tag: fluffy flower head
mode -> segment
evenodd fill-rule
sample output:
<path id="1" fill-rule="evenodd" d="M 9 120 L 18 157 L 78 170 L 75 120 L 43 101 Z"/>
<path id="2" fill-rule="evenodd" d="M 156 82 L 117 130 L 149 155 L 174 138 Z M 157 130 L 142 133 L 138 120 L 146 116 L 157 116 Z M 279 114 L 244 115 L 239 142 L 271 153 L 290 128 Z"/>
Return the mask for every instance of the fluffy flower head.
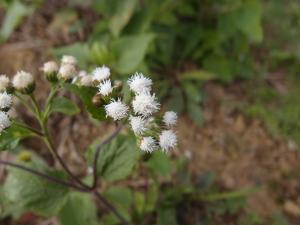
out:
<path id="1" fill-rule="evenodd" d="M 152 80 L 146 77 L 141 73 L 135 73 L 127 82 L 129 86 L 132 91 L 138 94 L 144 92 L 150 92 L 151 90 Z"/>
<path id="2" fill-rule="evenodd" d="M 103 96 L 107 96 L 112 93 L 113 88 L 112 87 L 111 82 L 110 80 L 106 80 L 102 82 L 101 82 L 99 86 L 98 85 L 99 91 L 99 93 L 103 95 Z"/>
<path id="3" fill-rule="evenodd" d="M 57 63 L 53 61 L 51 61 L 44 63 L 44 64 L 42 69 L 44 73 L 54 73 L 58 71 L 58 67 Z"/>
<path id="4" fill-rule="evenodd" d="M 150 92 L 143 92 L 141 93 L 136 95 L 132 102 L 133 109 L 136 114 L 141 114 L 141 115 L 146 117 L 151 115 L 159 110 L 160 106 L 160 105 L 156 100 L 155 94 L 151 95 Z"/>
<path id="5" fill-rule="evenodd" d="M 68 55 L 64 55 L 61 60 L 62 65 L 71 65 L 75 66 L 77 64 L 77 60 L 74 56 Z"/>
<path id="6" fill-rule="evenodd" d="M 0 92 L 5 91 L 9 85 L 10 83 L 10 82 L 9 78 L 5 75 L 0 75 Z"/>
<path id="7" fill-rule="evenodd" d="M 110 68 L 106 67 L 107 66 L 103 66 L 101 67 L 97 67 L 92 73 L 94 82 L 95 81 L 100 81 L 98 82 L 108 79 L 110 76 Z"/>
<path id="8" fill-rule="evenodd" d="M 34 80 L 32 74 L 29 73 L 24 71 L 19 71 L 14 77 L 12 82 L 14 87 L 17 89 L 21 89 L 26 88 L 30 85 L 34 83 Z"/>
<path id="9" fill-rule="evenodd" d="M 169 130 L 163 130 L 159 137 L 159 144 L 162 149 L 162 151 L 166 152 L 173 148 L 177 145 L 177 137 L 175 133 L 173 131 Z"/>
<path id="10" fill-rule="evenodd" d="M 155 138 L 149 137 L 143 137 L 142 141 L 141 139 L 140 149 L 146 152 L 149 152 L 150 153 L 156 150 L 158 147 L 155 140 L 153 139 Z"/>
<path id="11" fill-rule="evenodd" d="M 11 124 L 11 122 L 8 115 L 6 115 L 8 114 L 2 111 L 0 111 L 0 132 L 1 132 L 5 129 L 9 127 Z"/>
<path id="12" fill-rule="evenodd" d="M 130 116 L 129 120 L 130 122 L 131 127 L 133 131 L 135 134 L 136 135 L 140 135 L 144 133 L 147 129 L 147 122 L 143 117 L 139 116 Z"/>
<path id="13" fill-rule="evenodd" d="M 7 92 L 2 92 L 4 93 L 0 93 L 0 109 L 3 109 L 10 108 L 12 104 L 12 97 L 11 95 L 6 93 Z"/>
<path id="14" fill-rule="evenodd" d="M 85 86 L 91 86 L 93 81 L 93 79 L 91 75 L 87 75 L 85 76 L 81 76 L 80 79 L 80 85 Z"/>
<path id="15" fill-rule="evenodd" d="M 173 111 L 169 111 L 165 112 L 165 113 L 163 117 L 163 122 L 169 127 L 176 125 L 178 117 L 176 113 Z"/>
<path id="16" fill-rule="evenodd" d="M 74 66 L 70 64 L 64 64 L 66 65 L 62 65 L 59 70 L 59 76 L 65 80 L 68 80 L 75 77 L 76 75 L 76 70 Z"/>
<path id="17" fill-rule="evenodd" d="M 129 108 L 128 107 L 126 104 L 122 103 L 120 99 L 116 100 L 112 100 L 109 104 L 105 105 L 105 107 L 106 115 L 114 119 L 115 121 L 120 120 L 126 117 L 128 113 Z"/>

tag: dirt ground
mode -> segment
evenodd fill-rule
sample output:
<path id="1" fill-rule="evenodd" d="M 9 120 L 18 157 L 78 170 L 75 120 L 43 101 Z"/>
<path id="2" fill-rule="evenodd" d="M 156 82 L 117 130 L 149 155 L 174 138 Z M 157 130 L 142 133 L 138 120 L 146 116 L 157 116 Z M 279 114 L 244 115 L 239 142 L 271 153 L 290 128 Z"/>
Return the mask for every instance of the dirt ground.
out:
<path id="1" fill-rule="evenodd" d="M 211 170 L 217 172 L 217 179 L 221 186 L 231 189 L 260 186 L 260 190 L 251 196 L 249 200 L 250 206 L 263 215 L 268 216 L 275 211 L 282 210 L 295 221 L 300 221 L 300 159 L 297 147 L 293 142 L 270 134 L 260 120 L 248 118 L 238 111 L 236 105 L 237 101 L 247 101 L 246 92 L 236 83 L 226 87 L 212 83 L 207 83 L 204 88 L 207 98 L 203 106 L 205 122 L 203 127 L 197 127 L 186 115 L 180 118 L 177 130 L 181 144 L 177 150 L 181 154 L 191 155 L 190 168 L 195 175 Z M 14 34 L 7 43 L 0 46 L 0 72 L 12 77 L 17 70 L 23 69 L 32 72 L 38 80 L 39 90 L 45 90 L 39 93 L 39 100 L 44 99 L 47 95 L 48 86 L 43 86 L 45 82 L 39 74 L 39 69 L 43 62 L 52 57 L 50 51 L 51 47 L 73 42 L 75 40 L 84 40 L 87 30 L 72 36 L 68 35 L 65 27 L 53 26 L 51 14 L 44 8 L 27 19 L 24 23 Z M 52 129 L 56 134 L 56 141 L 59 151 L 79 174 L 85 173 L 86 168 L 82 168 L 82 149 L 95 137 L 105 133 L 85 118 L 87 116 L 82 114 L 73 118 L 62 119 L 59 115 L 51 120 Z M 31 141 L 26 144 L 34 149 L 40 149 L 40 153 L 44 154 L 39 142 Z M 23 118 L 31 122 L 30 116 L 24 112 L 19 111 Z M 67 153 L 64 149 L 72 149 L 72 154 Z M 6 155 L 1 157 L 10 157 Z"/>

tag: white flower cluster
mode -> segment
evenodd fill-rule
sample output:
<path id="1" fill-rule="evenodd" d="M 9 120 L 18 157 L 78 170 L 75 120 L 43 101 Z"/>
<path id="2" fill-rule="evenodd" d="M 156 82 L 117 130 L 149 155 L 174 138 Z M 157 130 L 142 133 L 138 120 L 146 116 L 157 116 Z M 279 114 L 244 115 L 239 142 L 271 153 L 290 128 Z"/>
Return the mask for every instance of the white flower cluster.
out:
<path id="1" fill-rule="evenodd" d="M 0 133 L 11 125 L 11 122 L 8 111 L 11 109 L 12 103 L 12 98 L 11 94 L 6 93 L 9 89 L 11 84 L 9 78 L 5 75 L 0 75 Z"/>
<path id="2" fill-rule="evenodd" d="M 128 106 L 119 99 L 118 100 L 112 99 L 109 103 L 104 106 L 106 115 L 116 121 L 118 121 L 127 118 L 131 128 L 139 141 L 141 150 L 147 152 L 152 152 L 160 148 L 165 152 L 166 152 L 173 148 L 177 145 L 177 136 L 170 128 L 176 124 L 177 120 L 177 114 L 171 111 L 167 112 L 162 116 L 153 117 L 160 109 L 160 105 L 154 93 L 151 93 L 152 85 L 152 80 L 140 73 L 136 73 L 127 82 L 131 91 L 135 94 L 131 102 L 131 107 Z M 98 71 L 98 76 L 100 82 L 99 89 L 99 93 L 104 97 L 111 95 L 113 91 L 110 80 L 107 79 L 110 74 L 105 72 L 110 70 L 96 68 L 93 75 L 97 74 L 95 71 Z M 108 75 L 104 76 L 104 74 Z"/>

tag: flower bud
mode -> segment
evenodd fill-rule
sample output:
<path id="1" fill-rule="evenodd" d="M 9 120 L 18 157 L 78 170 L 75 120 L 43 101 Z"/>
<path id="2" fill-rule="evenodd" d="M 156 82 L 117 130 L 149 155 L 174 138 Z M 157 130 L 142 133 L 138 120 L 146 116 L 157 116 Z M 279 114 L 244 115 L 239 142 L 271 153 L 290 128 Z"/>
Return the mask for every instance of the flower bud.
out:
<path id="1" fill-rule="evenodd" d="M 12 97 L 11 95 L 6 93 L 7 92 L 2 92 L 4 93 L 0 93 L 0 108 L 1 110 L 6 112 L 11 108 L 12 104 Z"/>
<path id="2" fill-rule="evenodd" d="M 114 89 L 117 93 L 121 91 L 123 86 L 123 82 L 121 80 L 118 80 L 114 81 Z"/>
<path id="3" fill-rule="evenodd" d="M 18 91 L 24 94 L 30 94 L 34 91 L 35 87 L 35 83 L 32 74 L 23 71 L 19 71 L 14 77 L 12 83 L 14 88 Z"/>
<path id="4" fill-rule="evenodd" d="M 0 111 L 0 133 L 7 128 L 10 127 L 11 123 L 9 116 L 7 115 L 8 114 L 2 111 Z"/>
<path id="5" fill-rule="evenodd" d="M 99 107 L 104 103 L 102 98 L 101 94 L 95 94 L 97 95 L 93 96 L 92 101 L 93 105 L 97 107 Z"/>
<path id="6" fill-rule="evenodd" d="M 53 61 L 48 61 L 50 62 L 47 62 L 43 65 L 43 69 L 42 69 L 46 76 L 47 80 L 51 82 L 52 83 L 56 83 L 58 80 L 57 74 L 58 72 L 58 67 L 57 63 Z"/>
<path id="7" fill-rule="evenodd" d="M 59 70 L 58 77 L 64 80 L 65 81 L 69 81 L 76 76 L 76 71 L 75 66 L 74 66 L 70 64 L 64 64 L 66 65 L 62 65 Z"/>
<path id="8" fill-rule="evenodd" d="M 18 156 L 18 160 L 23 162 L 27 162 L 31 161 L 32 157 L 32 154 L 30 152 L 26 151 L 23 151 L 19 153 Z"/>

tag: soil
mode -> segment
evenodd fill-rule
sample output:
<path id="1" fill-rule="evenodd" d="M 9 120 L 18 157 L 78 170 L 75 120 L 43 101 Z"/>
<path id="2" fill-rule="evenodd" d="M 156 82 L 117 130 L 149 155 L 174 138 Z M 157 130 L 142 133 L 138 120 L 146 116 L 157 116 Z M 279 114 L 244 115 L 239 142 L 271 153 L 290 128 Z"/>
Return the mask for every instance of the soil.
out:
<path id="1" fill-rule="evenodd" d="M 263 122 L 252 118 L 248 118 L 242 113 L 237 110 L 236 103 L 242 101 L 247 101 L 247 93 L 237 82 L 226 87 L 215 83 L 207 83 L 204 88 L 207 98 L 203 106 L 205 121 L 203 127 L 198 127 L 186 116 L 181 116 L 177 129 L 180 146 L 176 150 L 176 154 L 184 154 L 191 158 L 189 167 L 195 176 L 200 175 L 206 171 L 216 171 L 218 184 L 227 189 L 236 189 L 259 186 L 260 190 L 249 198 L 249 207 L 268 218 L 274 211 L 283 211 L 298 225 L 300 220 L 300 159 L 297 147 L 291 140 L 287 140 L 281 137 L 271 135 L 264 126 Z M 56 3 L 60 1 L 47 1 L 43 7 L 25 20 L 21 27 L 17 29 L 9 40 L 0 47 L 0 72 L 12 77 L 15 72 L 22 69 L 32 72 L 38 81 L 38 94 L 39 101 L 46 99 L 49 89 L 44 80 L 39 74 L 42 63 L 51 58 L 51 47 L 58 46 L 86 39 L 89 27 L 75 34 L 69 35 L 67 31 L 67 27 L 54 25 L 53 11 L 63 8 L 63 3 Z M 110 126 L 106 124 L 99 126 L 88 120 L 85 112 L 73 118 L 63 118 L 58 115 L 51 120 L 51 131 L 59 138 L 55 140 L 59 153 L 63 155 L 69 165 L 72 165 L 72 170 L 79 174 L 86 174 L 86 168 L 83 164 L 82 154 L 85 148 L 95 137 L 107 134 Z M 40 142 L 28 141 L 25 145 L 36 150 L 41 154 L 48 158 Z M 90 22 L 96 16 L 86 13 L 84 9 L 77 9 L 82 11 L 81 16 Z M 23 111 L 18 111 L 18 114 L 31 123 L 30 115 Z"/>

